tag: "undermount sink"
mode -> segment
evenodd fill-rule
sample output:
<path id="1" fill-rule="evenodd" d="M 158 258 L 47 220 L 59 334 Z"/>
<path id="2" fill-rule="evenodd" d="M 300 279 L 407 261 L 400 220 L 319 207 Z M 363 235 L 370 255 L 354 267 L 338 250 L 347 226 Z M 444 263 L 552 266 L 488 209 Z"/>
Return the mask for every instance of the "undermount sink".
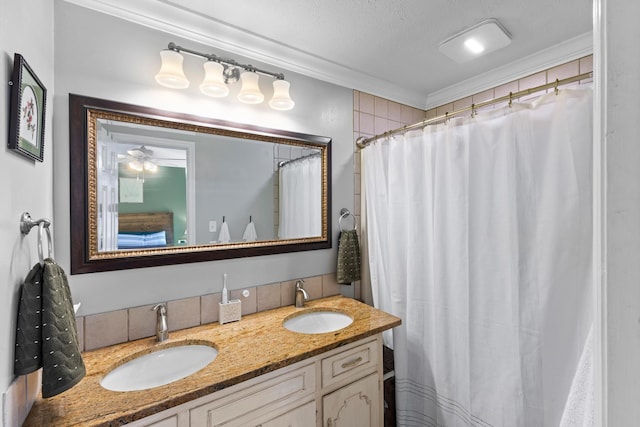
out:
<path id="1" fill-rule="evenodd" d="M 290 316 L 284 320 L 283 325 L 285 328 L 293 332 L 312 334 L 316 334 L 332 332 L 342 329 L 348 326 L 353 322 L 353 318 L 342 312 L 333 311 L 318 309 L 314 309 L 295 314 Z"/>
<path id="2" fill-rule="evenodd" d="M 188 343 L 171 346 L 166 346 L 161 349 L 148 353 L 141 354 L 137 356 L 107 373 L 99 384 L 108 390 L 117 391 L 131 391 L 148 389 L 170 383 L 186 377 L 202 369 L 214 360 L 218 353 L 217 349 L 209 345 Z"/>

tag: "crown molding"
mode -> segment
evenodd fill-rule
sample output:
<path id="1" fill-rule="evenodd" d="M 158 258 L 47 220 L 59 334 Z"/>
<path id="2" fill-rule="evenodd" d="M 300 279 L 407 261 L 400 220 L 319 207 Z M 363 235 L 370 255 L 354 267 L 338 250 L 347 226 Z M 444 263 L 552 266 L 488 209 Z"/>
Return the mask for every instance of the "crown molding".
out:
<path id="1" fill-rule="evenodd" d="M 546 49 L 474 77 L 432 93 L 427 96 L 426 103 L 422 108 L 429 109 L 437 107 L 501 85 L 571 61 L 593 53 L 593 32 L 587 32 Z"/>
<path id="2" fill-rule="evenodd" d="M 135 2 L 128 0 L 65 0 L 66 2 L 90 9 L 189 40 L 227 52 L 238 55 L 322 81 L 369 93 L 418 108 L 424 108 L 426 93 L 417 93 L 390 82 L 371 76 L 321 57 L 307 53 L 280 42 L 262 37 L 243 29 L 235 27 L 196 12 L 170 0 L 139 0 Z M 159 50 L 166 46 L 158 46 Z"/>

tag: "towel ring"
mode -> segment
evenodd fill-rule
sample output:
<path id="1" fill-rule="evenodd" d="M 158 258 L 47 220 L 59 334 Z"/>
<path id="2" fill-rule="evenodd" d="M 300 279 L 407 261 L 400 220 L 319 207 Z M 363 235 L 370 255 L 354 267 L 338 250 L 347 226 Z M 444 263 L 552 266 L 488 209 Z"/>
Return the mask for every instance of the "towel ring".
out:
<path id="1" fill-rule="evenodd" d="M 353 229 L 351 230 L 357 230 L 357 219 L 348 209 L 344 208 L 340 210 L 339 224 L 339 228 L 341 232 L 345 231 L 342 226 L 342 220 L 350 215 L 353 219 Z"/>
<path id="2" fill-rule="evenodd" d="M 52 258 L 52 237 L 50 229 L 48 224 L 44 222 L 40 222 L 38 226 L 38 240 L 37 244 L 40 263 L 43 264 L 45 258 L 43 252 L 43 230 L 46 230 L 47 238 L 47 243 L 48 254 L 47 258 Z"/>

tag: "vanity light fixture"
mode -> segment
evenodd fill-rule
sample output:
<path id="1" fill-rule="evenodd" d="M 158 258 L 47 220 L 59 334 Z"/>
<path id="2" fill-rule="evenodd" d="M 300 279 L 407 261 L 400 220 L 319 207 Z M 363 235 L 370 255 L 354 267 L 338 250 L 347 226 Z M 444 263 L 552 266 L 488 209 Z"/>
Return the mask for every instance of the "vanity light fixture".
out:
<path id="1" fill-rule="evenodd" d="M 249 104 L 258 104 L 263 102 L 265 97 L 259 87 L 259 74 L 267 75 L 275 79 L 273 83 L 274 92 L 272 98 L 269 102 L 270 107 L 276 110 L 291 110 L 295 104 L 289 93 L 290 82 L 285 81 L 283 73 L 276 73 L 260 69 L 250 65 L 239 63 L 232 59 L 220 57 L 216 55 L 202 53 L 179 46 L 171 41 L 166 49 L 160 52 L 162 62 L 160 71 L 155 76 L 157 83 L 163 86 L 176 89 L 183 89 L 189 87 L 189 81 L 183 72 L 183 59 L 182 52 L 206 59 L 204 66 L 205 77 L 199 87 L 203 94 L 214 97 L 224 97 L 228 95 L 229 91 L 228 85 L 240 80 L 242 85 L 238 97 L 239 101 Z"/>
<path id="2" fill-rule="evenodd" d="M 488 19 L 462 31 L 442 42 L 439 47 L 440 52 L 444 54 L 458 63 L 463 63 L 485 54 L 489 53 L 507 46 L 511 41 L 511 37 L 507 30 L 495 19 Z"/>

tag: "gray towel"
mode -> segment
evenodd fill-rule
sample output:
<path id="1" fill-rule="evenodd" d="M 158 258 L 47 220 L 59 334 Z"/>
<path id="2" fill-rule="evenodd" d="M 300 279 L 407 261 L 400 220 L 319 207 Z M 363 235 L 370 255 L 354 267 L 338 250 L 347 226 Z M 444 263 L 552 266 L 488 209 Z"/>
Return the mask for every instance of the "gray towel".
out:
<path id="1" fill-rule="evenodd" d="M 47 398 L 63 392 L 75 385 L 83 378 L 86 372 L 79 348 L 72 300 L 66 275 L 62 269 L 50 259 L 46 259 L 43 265 L 37 264 L 30 272 L 22 287 L 17 325 L 14 370 L 15 375 L 22 375 L 33 372 L 42 367 L 42 397 Z"/>
<path id="2" fill-rule="evenodd" d="M 360 250 L 357 232 L 354 230 L 349 230 L 340 232 L 338 251 L 337 274 L 337 282 L 343 284 L 350 284 L 355 281 L 360 280 Z"/>

